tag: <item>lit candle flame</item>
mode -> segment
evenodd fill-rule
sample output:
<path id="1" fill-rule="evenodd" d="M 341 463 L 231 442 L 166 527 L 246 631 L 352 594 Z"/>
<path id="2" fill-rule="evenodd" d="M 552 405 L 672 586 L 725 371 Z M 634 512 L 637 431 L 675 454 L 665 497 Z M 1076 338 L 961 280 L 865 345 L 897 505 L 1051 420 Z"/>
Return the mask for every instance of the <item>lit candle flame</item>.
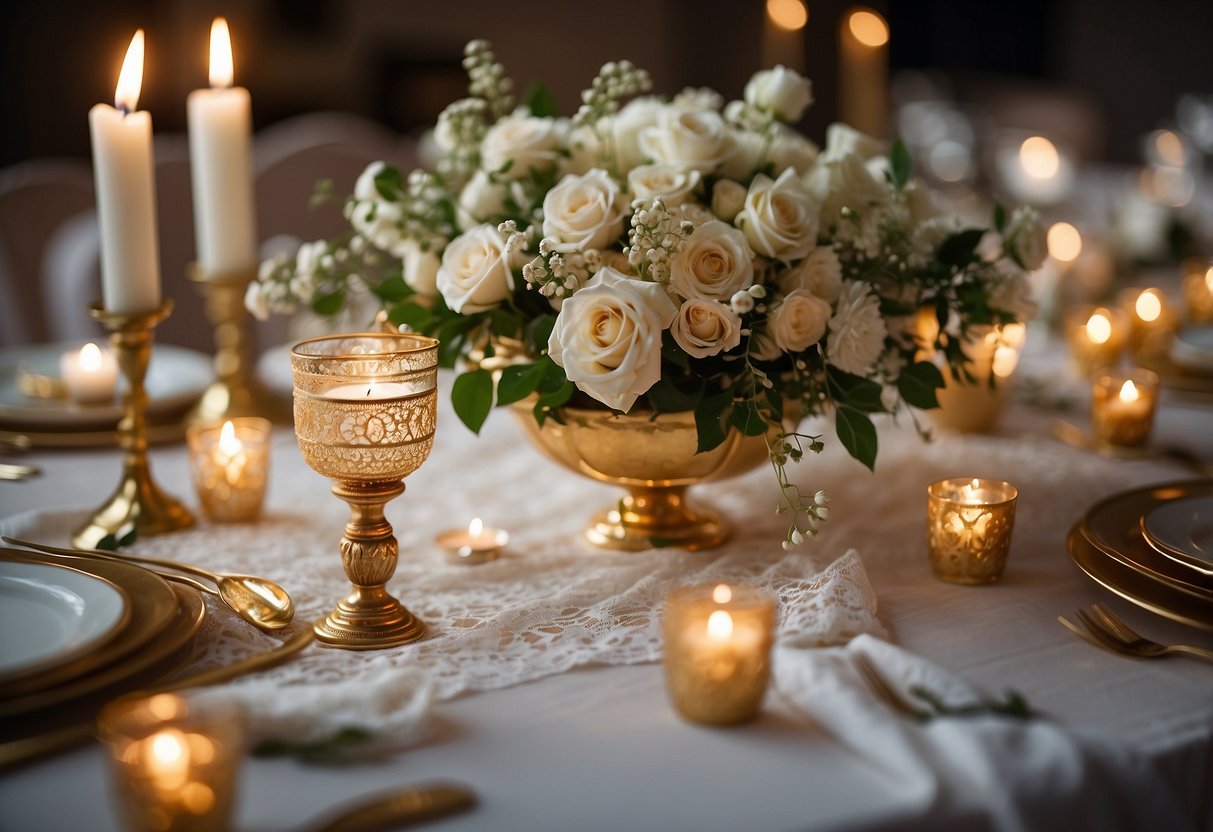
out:
<path id="1" fill-rule="evenodd" d="M 1141 320 L 1147 322 L 1152 322 L 1157 320 L 1160 316 L 1162 312 L 1162 305 L 1159 297 L 1155 290 L 1151 289 L 1147 289 L 1140 294 L 1137 299 L 1135 305 L 1135 309 L 1136 313 Z"/>
<path id="2" fill-rule="evenodd" d="M 1021 165 L 1026 173 L 1030 176 L 1037 179 L 1049 179 L 1055 176 L 1060 168 L 1060 157 L 1054 144 L 1048 139 L 1042 136 L 1033 136 L 1025 139 L 1020 148 L 1019 155 Z"/>
<path id="3" fill-rule="evenodd" d="M 1091 342 L 1095 344 L 1105 344 L 1111 337 L 1112 331 L 1110 318 L 1103 312 L 1097 312 L 1092 314 L 1086 324 L 1086 333 Z"/>
<path id="4" fill-rule="evenodd" d="M 1205 277 L 1205 283 L 1210 292 L 1213 292 L 1213 267 L 1210 267 L 1207 271 Z"/>
<path id="5" fill-rule="evenodd" d="M 144 30 L 138 29 L 132 38 L 124 59 L 117 84 L 115 95 L 115 107 L 127 113 L 136 111 L 141 90 L 144 60 Z"/>
<path id="6" fill-rule="evenodd" d="M 149 750 L 149 771 L 159 788 L 167 791 L 181 788 L 189 780 L 188 773 L 190 762 L 189 750 L 184 735 L 176 729 L 167 729 L 157 733 L 150 739 Z"/>
<path id="7" fill-rule="evenodd" d="M 769 19 L 777 26 L 783 30 L 792 32 L 802 30 L 807 23 L 808 12 L 803 0 L 767 0 L 766 9 Z"/>
<path id="8" fill-rule="evenodd" d="M 224 423 L 221 429 L 218 445 L 220 452 L 229 458 L 236 456 L 242 449 L 242 444 L 236 435 L 233 422 L 229 420 Z"/>
<path id="9" fill-rule="evenodd" d="M 468 535 L 474 538 L 478 537 L 483 533 L 483 523 L 480 517 L 476 517 L 469 523 L 468 530 Z"/>
<path id="10" fill-rule="evenodd" d="M 996 348 L 992 364 L 992 370 L 995 376 L 1001 379 L 1005 379 L 1011 376 L 1017 366 L 1019 355 L 1018 349 L 1010 346 L 1001 345 Z"/>
<path id="11" fill-rule="evenodd" d="M 733 632 L 734 626 L 732 618 L 729 613 L 723 610 L 715 610 L 709 617 L 707 623 L 707 630 L 708 636 L 712 639 L 722 641 L 731 637 Z"/>
<path id="12" fill-rule="evenodd" d="M 1065 222 L 1058 222 L 1050 227 L 1047 236 L 1047 247 L 1050 255 L 1060 262 L 1071 262 L 1078 257 L 1082 249 L 1082 239 L 1080 233 L 1072 224 Z"/>
<path id="13" fill-rule="evenodd" d="M 885 45 L 889 40 L 889 28 L 884 18 L 874 11 L 867 9 L 859 9 L 851 12 L 848 19 L 848 26 L 851 33 L 858 42 L 866 46 L 875 48 Z"/>
<path id="14" fill-rule="evenodd" d="M 725 604 L 730 602 L 732 598 L 732 592 L 730 587 L 725 584 L 719 584 L 713 589 L 712 596 L 713 601 L 718 604 Z"/>
<path id="15" fill-rule="evenodd" d="M 224 17 L 216 17 L 212 24 L 210 35 L 210 52 L 209 75 L 210 85 L 214 88 L 226 88 L 232 86 L 234 74 L 232 49 L 229 28 Z"/>
<path id="16" fill-rule="evenodd" d="M 1140 395 L 1132 380 L 1125 380 L 1119 392 L 1119 398 L 1122 402 L 1129 403 L 1137 401 Z"/>
<path id="17" fill-rule="evenodd" d="M 96 372 L 102 365 L 102 355 L 98 346 L 93 343 L 87 343 L 81 349 L 79 353 L 79 362 L 81 369 L 85 372 Z"/>

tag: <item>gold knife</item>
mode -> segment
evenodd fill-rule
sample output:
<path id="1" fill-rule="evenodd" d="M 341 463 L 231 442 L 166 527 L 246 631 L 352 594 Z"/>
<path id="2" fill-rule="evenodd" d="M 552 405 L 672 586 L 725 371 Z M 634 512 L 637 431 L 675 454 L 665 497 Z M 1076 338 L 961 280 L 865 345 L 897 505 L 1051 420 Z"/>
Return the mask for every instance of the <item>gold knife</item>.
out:
<path id="1" fill-rule="evenodd" d="M 448 781 L 436 781 L 411 786 L 371 796 L 355 801 L 343 808 L 339 807 L 312 826 L 307 827 L 310 832 L 378 832 L 423 822 L 470 809 L 477 803 L 474 793 L 464 785 Z"/>

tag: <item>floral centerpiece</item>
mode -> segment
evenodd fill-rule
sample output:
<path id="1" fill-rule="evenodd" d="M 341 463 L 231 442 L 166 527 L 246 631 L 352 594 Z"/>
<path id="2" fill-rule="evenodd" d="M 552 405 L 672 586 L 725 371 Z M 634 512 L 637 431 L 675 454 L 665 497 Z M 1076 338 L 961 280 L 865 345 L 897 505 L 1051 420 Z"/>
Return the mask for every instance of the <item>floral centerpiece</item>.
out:
<path id="1" fill-rule="evenodd" d="M 440 338 L 443 363 L 452 366 L 511 347 L 510 362 L 495 379 L 484 365 L 465 362 L 452 390 L 453 408 L 467 426 L 477 432 L 493 407 L 529 400 L 537 422 L 562 419 L 562 406 L 590 404 L 620 412 L 693 412 L 700 453 L 716 447 L 732 432 L 766 437 L 789 523 L 785 546 L 814 535 L 828 515 L 824 494 L 800 490 L 786 475 L 785 465 L 823 447 L 821 437 L 784 428 L 784 415 L 832 413 L 839 440 L 856 459 L 872 468 L 878 449 L 872 415 L 935 407 L 945 365 L 955 380 L 969 380 L 965 345 L 991 328 L 1025 319 L 1032 311 L 1025 274 L 1044 259 L 1043 230 L 1032 209 L 994 210 L 992 229 L 968 227 L 937 209 L 931 195 L 912 175 L 911 159 L 900 141 L 889 147 L 840 123 L 828 128 L 824 151 L 792 128 L 812 102 L 810 81 L 783 67 L 759 72 L 746 84 L 743 100 L 728 102 L 711 89 L 688 89 L 668 99 L 651 96 L 649 75 L 625 61 L 605 64 L 573 118 L 559 118 L 549 94 L 534 86 L 517 107 L 511 84 L 486 41 L 473 41 L 465 50 L 470 96 L 446 107 L 433 134 L 442 153 L 433 170 L 402 171 L 376 162 L 360 177 L 344 208 L 351 228 L 341 239 L 305 244 L 295 258 L 267 261 L 245 299 L 253 313 L 290 312 L 305 304 L 323 315 L 337 312 L 352 294 L 371 292 L 381 301 L 391 322 Z M 922 309 L 932 310 L 939 325 L 933 344 L 921 344 L 915 323 Z"/>

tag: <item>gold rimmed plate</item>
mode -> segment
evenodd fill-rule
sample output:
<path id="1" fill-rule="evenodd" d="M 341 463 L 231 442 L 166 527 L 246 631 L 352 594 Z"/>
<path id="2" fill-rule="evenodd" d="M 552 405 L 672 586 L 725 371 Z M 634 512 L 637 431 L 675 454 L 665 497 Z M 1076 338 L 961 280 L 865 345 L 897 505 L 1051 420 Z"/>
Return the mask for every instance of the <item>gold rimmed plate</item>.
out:
<path id="1" fill-rule="evenodd" d="M 1213 495 L 1189 497 L 1171 501 L 1148 512 L 1141 520 L 1143 536 L 1150 545 L 1164 555 L 1205 575 L 1213 576 Z"/>
<path id="2" fill-rule="evenodd" d="M 0 714 L 13 701 L 19 701 L 39 692 L 67 684 L 73 680 L 101 670 L 142 648 L 166 629 L 172 621 L 180 603 L 171 586 L 161 577 L 139 566 L 113 561 L 63 559 L 24 550 L 0 547 L 0 557 L 3 561 L 54 565 L 97 577 L 119 587 L 130 601 L 130 615 L 124 626 L 109 640 L 92 651 L 4 685 L 0 698 Z"/>

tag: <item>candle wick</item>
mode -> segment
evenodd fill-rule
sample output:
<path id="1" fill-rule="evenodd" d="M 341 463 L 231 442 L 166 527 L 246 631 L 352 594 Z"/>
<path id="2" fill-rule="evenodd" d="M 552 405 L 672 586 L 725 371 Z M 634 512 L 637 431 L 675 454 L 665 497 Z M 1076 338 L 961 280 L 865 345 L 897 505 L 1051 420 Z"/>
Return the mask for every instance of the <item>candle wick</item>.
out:
<path id="1" fill-rule="evenodd" d="M 116 102 L 116 107 L 121 113 L 124 118 L 129 115 L 131 111 L 129 106 L 123 102 Z"/>

